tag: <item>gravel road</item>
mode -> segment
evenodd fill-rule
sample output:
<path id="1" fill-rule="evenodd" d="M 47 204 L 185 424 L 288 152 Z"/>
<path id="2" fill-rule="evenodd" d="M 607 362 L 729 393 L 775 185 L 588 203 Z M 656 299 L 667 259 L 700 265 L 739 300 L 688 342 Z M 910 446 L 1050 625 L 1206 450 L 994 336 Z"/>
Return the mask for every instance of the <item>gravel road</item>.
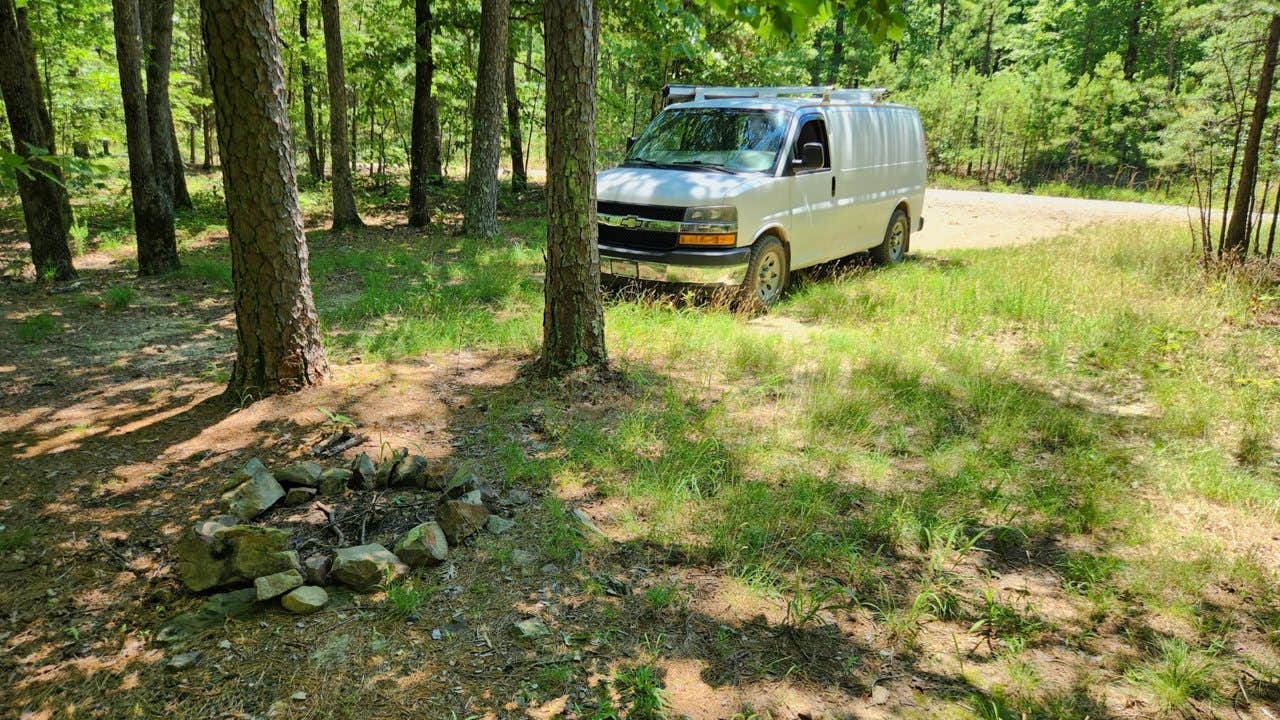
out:
<path id="1" fill-rule="evenodd" d="M 1154 221 L 1162 223 L 1187 223 L 1188 213 L 1195 210 L 1180 206 L 988 192 L 930 189 L 926 193 L 924 214 L 925 227 L 910 238 L 913 252 L 957 248 L 981 248 L 1017 245 L 1058 236 L 1090 225 L 1109 222 Z"/>

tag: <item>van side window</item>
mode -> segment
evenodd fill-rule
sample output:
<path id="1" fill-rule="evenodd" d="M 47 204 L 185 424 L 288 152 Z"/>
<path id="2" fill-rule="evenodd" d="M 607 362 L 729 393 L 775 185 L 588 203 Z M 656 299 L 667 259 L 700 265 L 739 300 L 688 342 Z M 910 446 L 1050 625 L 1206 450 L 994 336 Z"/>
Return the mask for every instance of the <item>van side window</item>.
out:
<path id="1" fill-rule="evenodd" d="M 791 151 L 793 159 L 800 159 L 802 155 L 802 148 L 809 143 L 818 143 L 822 145 L 824 152 L 824 161 L 823 170 L 831 168 L 831 156 L 825 124 L 822 118 L 810 118 L 804 122 L 800 129 L 795 143 Z"/>

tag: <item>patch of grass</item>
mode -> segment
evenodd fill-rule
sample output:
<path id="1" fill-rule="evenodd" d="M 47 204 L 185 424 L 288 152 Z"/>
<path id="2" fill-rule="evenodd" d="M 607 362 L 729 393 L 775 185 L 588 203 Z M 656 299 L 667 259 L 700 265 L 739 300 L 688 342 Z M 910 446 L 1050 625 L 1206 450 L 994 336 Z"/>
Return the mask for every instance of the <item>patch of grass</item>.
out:
<path id="1" fill-rule="evenodd" d="M 1153 656 L 1146 661 L 1128 671 L 1126 675 L 1132 683 L 1152 693 L 1158 700 L 1161 710 L 1168 713 L 1178 712 L 1187 707 L 1190 701 L 1209 698 L 1216 694 L 1214 672 L 1218 664 L 1213 656 L 1193 648 L 1184 641 L 1177 638 L 1160 638 L 1156 643 Z"/>
<path id="2" fill-rule="evenodd" d="M 18 322 L 16 329 L 17 337 L 22 341 L 33 344 L 44 342 L 55 334 L 59 329 L 57 319 L 50 313 L 38 313 L 24 318 Z"/>
<path id="3" fill-rule="evenodd" d="M 386 606 L 393 615 L 400 618 L 408 618 L 416 616 L 427 601 L 438 592 L 439 588 L 432 586 L 424 586 L 419 581 L 409 577 L 400 577 L 385 585 Z"/>
<path id="4" fill-rule="evenodd" d="M 1068 554 L 1058 566 L 1065 588 L 1072 592 L 1086 594 L 1109 583 L 1122 564 L 1118 559 L 1108 554 L 1093 554 L 1081 552 Z"/>
<path id="5" fill-rule="evenodd" d="M 124 285 L 116 285 L 106 289 L 103 294 L 103 302 L 106 309 L 113 311 L 122 311 L 132 304 L 137 297 L 138 293 L 133 287 Z"/>
<path id="6" fill-rule="evenodd" d="M 646 604 L 655 611 L 660 613 L 684 611 L 688 604 L 688 595 L 678 583 L 672 582 L 660 582 L 645 590 L 643 597 Z"/>
<path id="7" fill-rule="evenodd" d="M 629 720 L 666 720 L 669 711 L 665 691 L 662 686 L 657 670 L 652 665 L 638 665 L 618 673 L 614 680 L 614 685 L 620 696 L 622 702 L 628 709 L 626 716 Z"/>
<path id="8" fill-rule="evenodd" d="M 24 547 L 34 538 L 34 532 L 29 528 L 0 528 L 0 554 L 4 554 Z"/>

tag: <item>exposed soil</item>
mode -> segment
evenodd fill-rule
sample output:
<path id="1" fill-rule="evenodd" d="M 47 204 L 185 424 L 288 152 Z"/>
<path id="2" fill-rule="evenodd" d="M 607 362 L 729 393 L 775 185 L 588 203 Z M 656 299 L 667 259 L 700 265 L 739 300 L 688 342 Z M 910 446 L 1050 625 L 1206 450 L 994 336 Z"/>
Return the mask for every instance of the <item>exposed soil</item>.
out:
<path id="1" fill-rule="evenodd" d="M 926 192 L 924 213 L 925 228 L 911 236 L 912 251 L 930 251 L 954 248 L 985 248 L 1018 245 L 1059 236 L 1092 225 L 1108 222 L 1134 222 L 1185 223 L 1195 210 L 1183 206 L 1003 193 L 938 189 L 931 189 Z"/>

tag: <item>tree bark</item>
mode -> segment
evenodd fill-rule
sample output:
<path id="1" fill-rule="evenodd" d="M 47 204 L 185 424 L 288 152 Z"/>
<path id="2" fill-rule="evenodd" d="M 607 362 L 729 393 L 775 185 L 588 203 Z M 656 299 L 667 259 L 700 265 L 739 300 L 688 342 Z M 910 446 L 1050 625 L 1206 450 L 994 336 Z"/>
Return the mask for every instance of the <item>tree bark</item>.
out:
<path id="1" fill-rule="evenodd" d="M 424 227 L 430 223 L 429 186 L 440 177 L 439 158 L 439 125 L 434 94 L 433 25 L 430 0 L 415 0 L 415 84 L 411 136 L 409 201 L 410 205 L 408 223 L 414 227 Z"/>
<path id="2" fill-rule="evenodd" d="M 280 44 L 272 0 L 201 0 L 202 24 L 212 86 L 228 220 L 237 325 L 237 358 L 228 390 L 240 397 L 293 391 L 320 382 L 329 374 L 309 279 L 308 252 L 298 200 Z"/>
<path id="3" fill-rule="evenodd" d="M 168 196 L 170 207 L 175 206 L 175 144 L 173 140 L 172 114 L 169 95 L 169 71 L 171 63 L 173 0 L 137 0 L 142 41 L 148 125 L 155 179 L 160 191 Z"/>
<path id="4" fill-rule="evenodd" d="M 1222 242 L 1222 255 L 1242 261 L 1248 249 L 1248 219 L 1256 183 L 1260 143 L 1273 83 L 1277 61 L 1277 51 L 1280 44 L 1280 13 L 1271 17 L 1264 53 L 1264 59 L 1255 95 L 1255 104 L 1246 138 L 1234 203 L 1226 234 Z"/>
<path id="5" fill-rule="evenodd" d="M 1143 0 L 1133 0 L 1126 35 L 1126 48 L 1123 63 L 1123 74 L 1126 81 L 1134 81 L 1136 73 L 1143 7 Z"/>
<path id="6" fill-rule="evenodd" d="M 179 268 L 174 231 L 171 172 L 160 178 L 154 151 L 160 149 L 171 160 L 172 149 L 166 129 L 159 147 L 154 141 L 150 105 L 141 77 L 144 53 L 138 0 L 112 0 L 114 31 L 125 120 L 131 190 L 139 267 L 143 276 L 160 274 Z"/>
<path id="7" fill-rule="evenodd" d="M 176 128 L 170 123 L 170 134 L 172 145 L 173 168 L 172 181 L 173 203 L 175 208 L 192 209 L 193 204 L 185 178 L 185 169 L 182 159 L 181 147 L 176 134 Z"/>
<path id="8" fill-rule="evenodd" d="M 604 324 L 599 285 L 599 256 L 597 242 L 595 172 L 596 152 L 595 125 L 599 16 L 592 0 L 544 0 L 544 33 L 547 89 L 546 114 L 547 141 L 547 205 L 548 209 L 543 350 L 540 363 L 542 373 L 553 376 L 583 366 L 604 366 L 607 361 L 604 338 Z"/>
<path id="9" fill-rule="evenodd" d="M 0 0 L 0 97 L 4 101 L 15 153 L 23 157 L 32 172 L 17 173 L 17 183 L 34 266 L 38 276 L 50 276 L 59 281 L 75 279 L 76 275 L 68 242 L 68 232 L 72 222 L 71 208 L 59 166 L 32 155 L 31 147 L 55 155 L 51 117 L 43 103 L 38 69 L 26 16 L 26 6 L 18 10 L 12 0 Z"/>
<path id="10" fill-rule="evenodd" d="M 313 99 L 313 89 L 310 64 L 308 59 L 309 47 L 309 22 L 308 15 L 309 5 L 308 0 L 299 0 L 299 32 L 302 43 L 301 54 L 301 79 L 303 99 L 303 115 L 308 168 L 312 181 L 318 182 L 324 180 L 324 170 L 317 142 L 315 114 Z"/>
<path id="11" fill-rule="evenodd" d="M 517 192 L 523 192 L 527 187 L 527 176 L 524 159 L 520 118 L 521 108 L 515 74 L 514 53 L 508 48 L 505 77 L 506 106 L 508 139 L 512 168 L 512 189 Z"/>
<path id="12" fill-rule="evenodd" d="M 937 36 L 936 43 L 936 50 L 940 52 L 944 41 L 945 22 L 946 10 L 946 0 L 939 0 L 939 15 Z"/>
<path id="13" fill-rule="evenodd" d="M 338 0 L 321 0 L 322 20 L 324 35 L 329 94 L 330 146 L 333 208 L 333 230 L 364 226 L 357 212 L 353 190 L 350 151 L 347 138 L 347 97 Z"/>
<path id="14" fill-rule="evenodd" d="M 464 233 L 479 237 L 497 237 L 500 232 L 497 219 L 498 175 L 501 146 L 504 65 L 508 39 L 507 35 L 509 8 L 509 0 L 481 0 L 481 16 L 476 91 L 473 115 L 469 169 L 466 185 L 464 212 Z"/>
<path id="15" fill-rule="evenodd" d="M 831 62 L 828 68 L 826 80 L 826 84 L 838 84 L 840 80 L 840 74 L 844 64 L 845 11 L 843 3 L 836 3 L 836 14 L 834 30 Z"/>

